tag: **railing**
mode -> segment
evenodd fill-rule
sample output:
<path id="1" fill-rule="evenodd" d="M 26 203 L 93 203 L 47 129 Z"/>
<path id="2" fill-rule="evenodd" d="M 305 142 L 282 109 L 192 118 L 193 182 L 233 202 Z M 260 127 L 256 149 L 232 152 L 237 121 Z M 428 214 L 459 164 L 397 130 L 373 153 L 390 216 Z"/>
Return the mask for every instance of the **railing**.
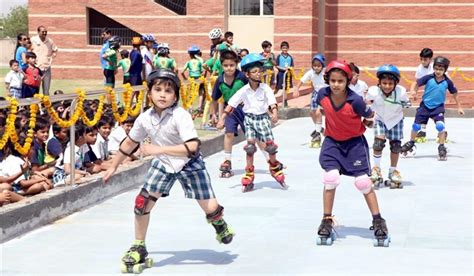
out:
<path id="1" fill-rule="evenodd" d="M 70 137 L 69 141 L 70 145 L 70 163 L 71 165 L 70 180 L 68 184 L 66 180 L 66 186 L 75 186 L 75 154 L 75 125 L 73 124 L 70 128 Z M 50 96 L 50 101 L 53 102 L 72 100 L 70 112 L 70 115 L 74 114 L 76 109 L 77 99 L 77 95 L 73 94 L 62 94 L 60 95 L 56 95 Z M 18 106 L 28 106 L 34 104 L 40 104 L 43 102 L 37 98 L 27 98 L 23 99 L 18 99 Z M 92 90 L 85 93 L 86 98 L 90 98 L 104 95 L 108 94 L 106 90 Z M 10 107 L 10 102 L 6 101 L 0 101 L 0 109 L 2 109 Z M 120 94 L 130 90 L 123 88 L 114 89 L 115 93 Z M 131 87 L 134 92 L 139 91 L 144 89 L 144 86 L 133 86 Z M 144 112 L 143 111 L 145 101 L 146 101 L 144 96 L 142 101 L 140 113 Z"/>

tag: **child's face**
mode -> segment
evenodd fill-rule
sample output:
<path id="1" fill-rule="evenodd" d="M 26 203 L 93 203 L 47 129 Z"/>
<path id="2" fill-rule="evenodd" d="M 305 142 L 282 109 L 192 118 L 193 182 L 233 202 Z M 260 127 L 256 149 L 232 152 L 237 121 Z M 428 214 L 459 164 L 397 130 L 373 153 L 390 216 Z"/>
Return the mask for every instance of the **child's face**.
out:
<path id="1" fill-rule="evenodd" d="M 435 76 L 439 78 L 443 76 L 445 72 L 445 68 L 444 67 L 439 65 L 435 65 L 433 68 Z"/>
<path id="2" fill-rule="evenodd" d="M 122 124 L 122 127 L 125 131 L 127 135 L 128 135 L 130 131 L 133 126 L 133 124 L 131 123 L 126 123 Z M 174 96 L 174 92 L 173 90 L 173 94 Z"/>
<path id="3" fill-rule="evenodd" d="M 323 68 L 322 64 L 318 60 L 314 60 L 312 63 L 312 69 L 316 72 L 314 73 L 320 74 Z"/>
<path id="4" fill-rule="evenodd" d="M 13 63 L 11 67 L 11 71 L 12 70 L 16 72 L 20 71 L 19 70 L 19 64 L 17 63 Z"/>
<path id="5" fill-rule="evenodd" d="M 56 138 L 60 140 L 61 141 L 66 141 L 68 137 L 68 129 L 66 128 L 61 128 L 61 130 L 55 134 Z"/>
<path id="6" fill-rule="evenodd" d="M 240 54 L 241 58 L 242 58 L 247 55 L 250 54 L 246 51 L 241 51 Z"/>
<path id="7" fill-rule="evenodd" d="M 77 140 L 76 139 L 75 143 L 77 146 L 81 146 L 85 144 L 86 142 L 85 134 L 86 135 L 85 133 L 83 136 L 79 136 Z"/>
<path id="8" fill-rule="evenodd" d="M 263 52 L 267 53 L 271 53 L 271 50 L 272 46 L 268 46 L 262 49 L 265 51 Z"/>
<path id="9" fill-rule="evenodd" d="M 98 105 L 96 103 L 92 103 L 90 106 L 90 109 L 94 111 L 97 111 Z"/>
<path id="10" fill-rule="evenodd" d="M 353 71 L 352 72 L 352 77 L 351 82 L 353 85 L 357 84 L 357 82 L 359 78 L 359 74 Z"/>
<path id="11" fill-rule="evenodd" d="M 389 78 L 384 78 L 380 80 L 380 84 L 379 85 L 384 94 L 389 94 L 395 89 L 395 85 L 396 85 L 394 80 Z"/>
<path id="12" fill-rule="evenodd" d="M 285 46 L 283 46 L 281 47 L 281 51 L 283 54 L 287 54 L 289 49 L 289 47 Z"/>
<path id="13" fill-rule="evenodd" d="M 234 74 L 236 70 L 237 64 L 234 60 L 226 59 L 228 60 L 224 60 L 221 65 L 222 65 L 224 72 L 225 75 L 229 77 L 234 75 Z"/>
<path id="14" fill-rule="evenodd" d="M 167 108 L 174 104 L 177 100 L 173 86 L 166 82 L 161 82 L 153 85 L 151 90 L 148 96 L 150 101 L 152 101 L 156 108 L 162 110 Z M 124 125 L 130 125 L 128 132 L 131 128 L 132 124 L 123 124 L 122 126 L 128 134 L 126 126 Z"/>
<path id="15" fill-rule="evenodd" d="M 423 67 L 424 66 L 425 68 L 429 68 L 428 67 L 431 62 L 431 58 L 427 57 L 420 57 L 420 61 Z"/>
<path id="16" fill-rule="evenodd" d="M 28 116 L 27 118 L 24 114 L 21 118 L 20 123 L 21 127 L 24 127 L 28 122 Z"/>
<path id="17" fill-rule="evenodd" d="M 111 126 L 109 124 L 105 124 L 103 125 L 99 128 L 99 132 L 101 136 L 105 139 L 107 139 L 111 132 Z"/>
<path id="18" fill-rule="evenodd" d="M 347 78 L 342 72 L 338 71 L 332 71 L 329 76 L 329 83 L 331 90 L 332 94 L 339 95 L 345 93 L 345 92 L 347 85 Z"/>
<path id="19" fill-rule="evenodd" d="M 36 60 L 36 58 L 31 57 L 27 59 L 28 64 L 33 65 L 35 64 Z"/>
<path id="20" fill-rule="evenodd" d="M 263 72 L 263 67 L 256 67 L 249 69 L 246 73 L 246 75 L 248 79 L 253 81 L 258 82 L 260 81 L 261 75 Z"/>
<path id="21" fill-rule="evenodd" d="M 44 128 L 36 131 L 35 136 L 37 140 L 41 143 L 45 143 L 48 139 L 49 135 L 49 128 Z"/>
<path id="22" fill-rule="evenodd" d="M 92 130 L 94 131 L 85 134 L 85 139 L 87 144 L 91 145 L 95 144 L 95 143 L 97 139 L 97 130 Z"/>
<path id="23" fill-rule="evenodd" d="M 233 42 L 233 36 L 230 36 L 226 38 L 226 42 L 230 44 L 234 43 Z"/>
<path id="24" fill-rule="evenodd" d="M 57 105 L 56 111 L 59 113 L 63 113 L 64 111 L 65 110 L 63 105 L 59 105 L 58 107 Z"/>

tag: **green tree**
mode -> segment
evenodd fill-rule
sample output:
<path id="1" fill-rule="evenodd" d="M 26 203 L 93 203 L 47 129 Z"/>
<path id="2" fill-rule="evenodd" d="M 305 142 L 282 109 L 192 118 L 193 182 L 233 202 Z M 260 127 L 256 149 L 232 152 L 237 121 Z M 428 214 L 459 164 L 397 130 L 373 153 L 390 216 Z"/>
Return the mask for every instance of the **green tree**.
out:
<path id="1" fill-rule="evenodd" d="M 2 18 L 0 24 L 3 28 L 2 32 L 0 32 L 0 35 L 2 38 L 7 37 L 15 38 L 19 33 L 23 33 L 28 34 L 28 9 L 26 4 L 21 6 L 16 6 L 10 9 L 9 13 L 6 17 Z"/>

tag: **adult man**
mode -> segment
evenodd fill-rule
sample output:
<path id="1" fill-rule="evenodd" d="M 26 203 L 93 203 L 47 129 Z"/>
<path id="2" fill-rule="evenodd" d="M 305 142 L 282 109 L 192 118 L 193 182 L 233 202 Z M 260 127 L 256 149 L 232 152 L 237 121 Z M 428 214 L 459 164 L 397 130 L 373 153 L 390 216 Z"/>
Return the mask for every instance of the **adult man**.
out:
<path id="1" fill-rule="evenodd" d="M 49 95 L 50 86 L 51 80 L 51 66 L 53 58 L 57 55 L 58 47 L 54 44 L 53 40 L 47 37 L 47 29 L 43 26 L 39 26 L 37 29 L 38 35 L 31 37 L 32 49 L 37 57 L 37 65 L 42 72 L 43 77 L 42 84 L 42 91 L 44 95 Z"/>
<path id="2" fill-rule="evenodd" d="M 104 57 L 105 52 L 110 48 L 109 41 L 110 38 L 112 37 L 111 32 L 108 27 L 104 27 L 101 31 L 101 37 L 103 40 L 104 41 L 100 52 L 100 58 L 101 66 L 103 70 L 104 78 L 105 76 L 106 80 L 105 82 L 107 82 L 108 77 L 110 78 L 113 76 L 108 76 L 107 73 L 108 71 L 106 70 L 108 65 L 108 62 Z"/>

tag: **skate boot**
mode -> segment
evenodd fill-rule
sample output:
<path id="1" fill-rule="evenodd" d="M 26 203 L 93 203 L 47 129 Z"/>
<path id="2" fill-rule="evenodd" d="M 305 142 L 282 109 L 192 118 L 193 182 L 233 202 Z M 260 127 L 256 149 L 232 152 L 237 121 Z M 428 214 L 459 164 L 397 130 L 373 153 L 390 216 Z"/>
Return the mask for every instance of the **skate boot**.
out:
<path id="1" fill-rule="evenodd" d="M 285 176 L 283 172 L 283 164 L 278 161 L 275 162 L 277 163 L 271 164 L 269 160 L 269 169 L 271 174 L 275 179 L 282 187 L 282 188 L 286 189 L 287 187 L 285 184 Z"/>
<path id="2" fill-rule="evenodd" d="M 447 159 L 447 148 L 443 145 L 445 144 L 440 144 L 438 147 L 438 160 L 441 161 L 446 161 Z"/>
<path id="3" fill-rule="evenodd" d="M 373 184 L 374 189 L 378 189 L 380 186 L 382 182 L 383 184 L 383 179 L 381 171 L 379 167 L 375 166 L 374 166 L 371 173 L 371 180 Z"/>
<path id="4" fill-rule="evenodd" d="M 389 173 L 388 178 L 389 179 L 385 182 L 385 186 L 390 186 L 390 189 L 403 188 L 402 182 L 402 178 L 400 172 L 397 170 L 392 171 L 394 172 Z"/>
<path id="5" fill-rule="evenodd" d="M 249 167 L 248 165 L 245 169 L 245 175 L 243 176 L 241 181 L 242 185 L 242 192 L 248 192 L 253 190 L 254 186 L 254 166 Z"/>
<path id="6" fill-rule="evenodd" d="M 131 247 L 125 254 L 122 258 L 121 271 L 123 273 L 131 273 L 138 274 L 142 273 L 145 268 L 149 268 L 153 266 L 153 260 L 150 258 L 146 258 L 148 255 L 145 244 L 135 244 L 131 246 Z"/>
<path id="7" fill-rule="evenodd" d="M 313 148 L 320 148 L 321 146 L 321 133 L 314 130 L 311 134 L 312 139 L 310 143 L 310 147 Z"/>
<path id="8" fill-rule="evenodd" d="M 210 223 L 215 228 L 216 234 L 216 238 L 220 244 L 221 243 L 227 244 L 231 243 L 235 234 L 232 230 L 227 224 L 223 218 L 223 213 L 224 207 L 223 207 L 219 205 L 217 209 L 217 210 L 210 214 L 206 215 L 206 218 L 209 224 Z"/>
<path id="9" fill-rule="evenodd" d="M 317 245 L 332 245 L 334 240 L 336 239 L 336 237 L 335 232 L 333 227 L 334 225 L 333 217 L 331 216 L 327 216 L 322 218 L 322 220 L 318 230 L 318 235 L 317 242 L 316 240 Z"/>
<path id="10" fill-rule="evenodd" d="M 234 175 L 232 169 L 232 165 L 230 160 L 225 160 L 220 166 L 220 170 L 221 172 L 220 177 L 223 178 L 228 178 Z"/>
<path id="11" fill-rule="evenodd" d="M 383 246 L 384 247 L 388 247 L 390 242 L 390 237 L 388 233 L 388 228 L 387 228 L 385 220 L 382 218 L 378 219 L 374 219 L 372 223 L 374 224 L 370 227 L 370 230 L 373 230 L 375 239 L 373 240 L 373 244 L 375 247 L 379 247 Z"/>
<path id="12" fill-rule="evenodd" d="M 414 141 L 410 141 L 408 142 L 407 142 L 402 146 L 401 151 L 402 155 L 406 157 L 408 155 L 414 156 L 416 153 L 416 146 Z"/>
<path id="13" fill-rule="evenodd" d="M 416 136 L 415 141 L 417 143 L 423 143 L 427 142 L 426 133 L 425 131 L 419 131 Z"/>

